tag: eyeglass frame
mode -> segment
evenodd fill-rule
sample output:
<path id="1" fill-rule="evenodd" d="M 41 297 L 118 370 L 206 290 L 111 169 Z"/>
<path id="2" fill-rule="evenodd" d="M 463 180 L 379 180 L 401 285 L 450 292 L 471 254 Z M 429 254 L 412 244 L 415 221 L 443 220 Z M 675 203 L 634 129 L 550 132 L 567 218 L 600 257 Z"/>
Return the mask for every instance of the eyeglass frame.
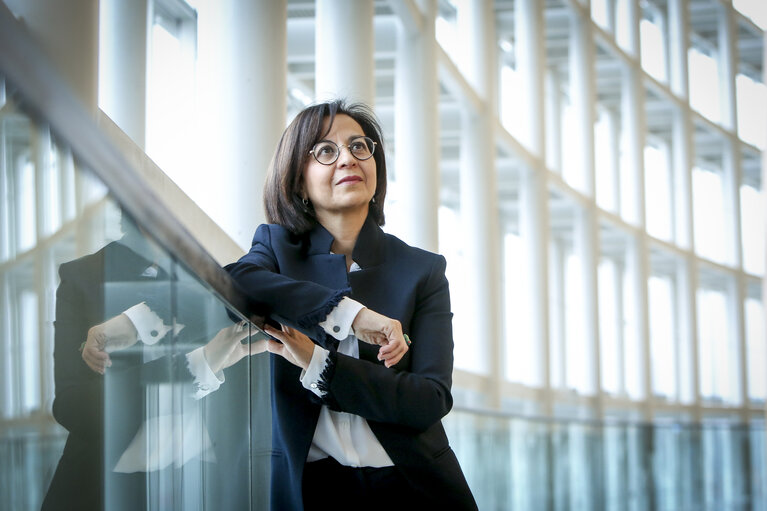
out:
<path id="1" fill-rule="evenodd" d="M 377 144 L 372 138 L 364 135 L 360 135 L 350 140 L 350 144 L 344 144 L 339 145 L 330 140 L 323 140 L 319 141 L 313 145 L 311 150 L 307 152 L 312 155 L 317 162 L 323 165 L 331 165 L 335 163 L 340 156 L 342 147 L 347 148 L 352 156 L 359 161 L 366 161 L 373 157 Z M 337 149 L 336 155 L 334 159 L 327 163 L 321 162 L 315 152 L 314 153 L 316 146 L 323 142 L 333 144 Z M 370 151 L 370 155 L 366 158 L 360 158 L 354 154 L 349 145 L 359 139 L 368 139 L 372 144 L 373 149 Z"/>

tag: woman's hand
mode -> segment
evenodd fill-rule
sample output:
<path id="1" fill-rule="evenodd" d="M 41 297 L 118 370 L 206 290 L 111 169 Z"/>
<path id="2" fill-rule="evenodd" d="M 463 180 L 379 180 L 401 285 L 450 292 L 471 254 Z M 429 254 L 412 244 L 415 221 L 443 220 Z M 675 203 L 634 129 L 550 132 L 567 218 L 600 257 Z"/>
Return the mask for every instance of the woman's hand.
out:
<path id="1" fill-rule="evenodd" d="M 261 340 L 246 344 L 242 344 L 242 340 L 246 338 L 249 334 L 249 330 L 246 322 L 241 322 L 231 326 L 221 329 L 211 341 L 207 343 L 203 349 L 205 358 L 214 374 L 222 370 L 231 366 L 238 362 L 248 354 L 253 355 L 266 351 L 266 340 Z"/>
<path id="2" fill-rule="evenodd" d="M 377 313 L 364 307 L 359 311 L 352 324 L 354 335 L 359 339 L 367 343 L 380 345 L 378 359 L 384 361 L 385 367 L 391 367 L 400 361 L 409 348 L 405 340 L 400 322 Z"/>
<path id="3" fill-rule="evenodd" d="M 137 331 L 130 319 L 124 314 L 120 314 L 102 323 L 94 326 L 89 329 L 86 340 L 81 349 L 81 356 L 90 369 L 97 373 L 103 375 L 106 368 L 110 367 L 112 363 L 109 353 L 130 347 L 137 342 Z"/>
<path id="4" fill-rule="evenodd" d="M 267 351 L 281 356 L 291 363 L 305 370 L 307 369 L 312 358 L 314 347 L 314 342 L 301 332 L 286 326 L 282 325 L 279 331 L 266 324 L 265 332 L 280 341 L 267 340 Z"/>

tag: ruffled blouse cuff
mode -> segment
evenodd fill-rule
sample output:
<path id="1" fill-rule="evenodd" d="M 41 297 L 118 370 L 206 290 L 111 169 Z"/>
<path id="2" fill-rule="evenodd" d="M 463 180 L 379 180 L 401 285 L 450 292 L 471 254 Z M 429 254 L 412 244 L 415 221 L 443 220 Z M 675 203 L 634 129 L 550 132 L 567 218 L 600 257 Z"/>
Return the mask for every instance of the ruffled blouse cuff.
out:
<path id="1" fill-rule="evenodd" d="M 204 355 L 204 345 L 186 354 L 187 368 L 194 379 L 193 386 L 194 390 L 193 397 L 196 399 L 200 399 L 217 390 L 225 380 L 223 369 L 216 374 L 212 371 Z"/>

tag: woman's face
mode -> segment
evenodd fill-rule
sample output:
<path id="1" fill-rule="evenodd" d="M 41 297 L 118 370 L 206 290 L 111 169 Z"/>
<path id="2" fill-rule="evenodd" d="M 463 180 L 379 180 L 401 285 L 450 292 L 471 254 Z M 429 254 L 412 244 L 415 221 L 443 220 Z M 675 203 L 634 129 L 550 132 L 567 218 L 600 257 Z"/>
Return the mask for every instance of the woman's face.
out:
<path id="1" fill-rule="evenodd" d="M 330 130 L 322 140 L 332 141 L 340 147 L 338 159 L 330 165 L 323 165 L 310 155 L 303 173 L 303 196 L 309 198 L 315 210 L 319 223 L 330 215 L 354 213 L 367 216 L 369 204 L 375 193 L 376 187 L 376 163 L 373 157 L 363 161 L 357 160 L 346 146 L 354 139 L 365 135 L 359 124 L 346 114 L 339 114 L 335 118 Z M 326 116 L 323 126 L 323 132 L 328 129 L 329 119 Z"/>

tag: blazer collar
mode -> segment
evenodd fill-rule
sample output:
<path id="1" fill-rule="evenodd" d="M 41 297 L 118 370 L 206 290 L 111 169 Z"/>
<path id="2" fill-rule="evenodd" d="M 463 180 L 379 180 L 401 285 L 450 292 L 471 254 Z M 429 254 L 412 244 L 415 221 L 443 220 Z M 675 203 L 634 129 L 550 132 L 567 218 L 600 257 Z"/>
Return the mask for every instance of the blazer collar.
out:
<path id="1" fill-rule="evenodd" d="M 383 251 L 385 234 L 370 216 L 368 216 L 360 232 L 352 254 L 352 259 L 360 265 L 363 269 L 378 265 L 383 261 L 384 256 Z M 334 239 L 330 233 L 318 223 L 309 234 L 309 245 L 308 255 L 329 254 Z"/>

